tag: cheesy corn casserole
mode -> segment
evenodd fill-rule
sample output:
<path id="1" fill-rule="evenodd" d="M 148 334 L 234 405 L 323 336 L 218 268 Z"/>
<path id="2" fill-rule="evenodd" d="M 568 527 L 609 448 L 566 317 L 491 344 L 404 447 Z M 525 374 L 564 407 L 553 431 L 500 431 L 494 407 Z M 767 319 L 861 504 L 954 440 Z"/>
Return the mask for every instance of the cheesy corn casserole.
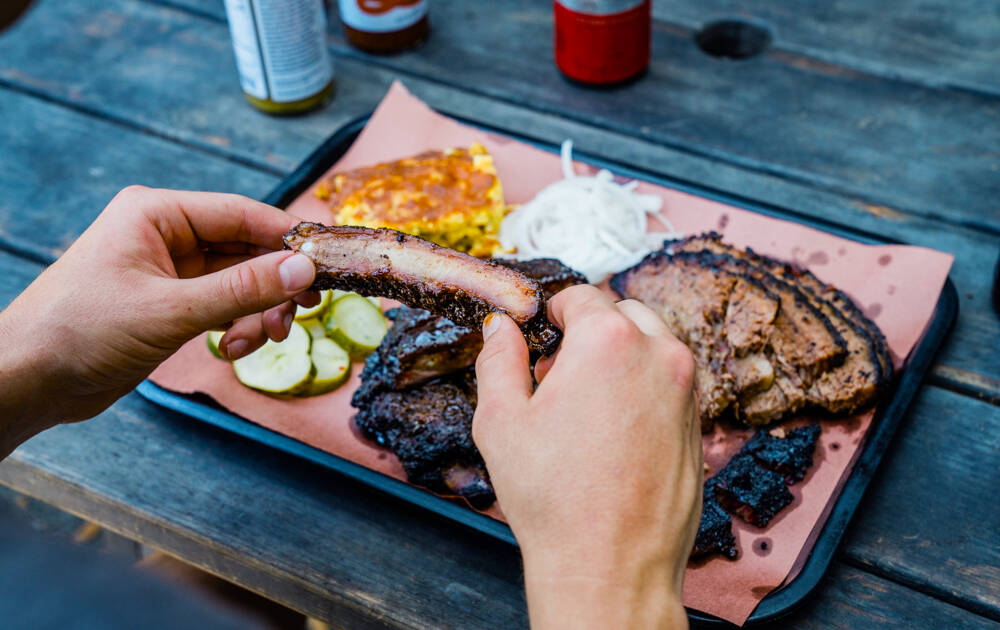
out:
<path id="1" fill-rule="evenodd" d="M 329 202 L 334 210 L 336 224 L 393 228 L 477 256 L 489 256 L 499 249 L 497 234 L 500 223 L 507 211 L 501 186 L 490 155 L 481 144 L 475 143 L 467 149 L 461 148 L 425 152 L 415 156 L 333 175 L 317 187 L 316 196 Z"/>

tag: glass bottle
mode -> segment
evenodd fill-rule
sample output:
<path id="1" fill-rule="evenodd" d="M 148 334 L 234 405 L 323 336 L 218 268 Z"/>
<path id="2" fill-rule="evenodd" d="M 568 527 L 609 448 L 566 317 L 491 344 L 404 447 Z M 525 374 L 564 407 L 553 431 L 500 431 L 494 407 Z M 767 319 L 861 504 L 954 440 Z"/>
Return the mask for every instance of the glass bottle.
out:
<path id="1" fill-rule="evenodd" d="M 339 0 L 340 14 L 347 40 L 352 45 L 367 52 L 378 53 L 391 53 L 414 47 L 427 38 L 429 31 L 429 0 Z"/>
<path id="2" fill-rule="evenodd" d="M 651 26 L 651 0 L 553 0 L 555 32 L 554 43 L 556 63 L 562 73 L 572 80 L 593 85 L 606 85 L 620 83 L 639 76 L 647 68 L 650 58 Z"/>
<path id="3" fill-rule="evenodd" d="M 256 108 L 270 114 L 297 114 L 314 109 L 326 103 L 334 92 L 334 74 L 332 62 L 326 44 L 326 17 L 323 0 L 224 0 L 242 89 L 247 100 Z"/>

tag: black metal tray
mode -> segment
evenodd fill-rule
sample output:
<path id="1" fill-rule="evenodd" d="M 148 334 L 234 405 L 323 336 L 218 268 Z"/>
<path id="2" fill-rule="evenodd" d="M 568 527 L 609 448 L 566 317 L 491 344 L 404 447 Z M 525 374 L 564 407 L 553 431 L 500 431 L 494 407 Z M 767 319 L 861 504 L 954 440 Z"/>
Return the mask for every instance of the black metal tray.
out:
<path id="1" fill-rule="evenodd" d="M 865 445 L 801 571 L 792 581 L 765 597 L 747 621 L 747 625 L 772 621 L 789 613 L 800 604 L 819 583 L 889 443 L 931 364 L 935 354 L 955 322 L 958 309 L 957 292 L 949 278 L 939 297 L 931 322 L 912 351 L 906 366 L 889 395 L 879 408 L 867 433 Z M 204 399 L 172 393 L 147 380 L 136 389 L 141 395 L 158 404 L 324 466 L 409 502 L 512 544 L 517 545 L 509 526 L 448 500 L 320 450 L 246 420 Z M 770 216 L 805 224 L 851 240 L 877 244 L 897 243 L 874 234 L 859 231 L 687 182 L 672 179 L 574 150 L 574 158 L 620 175 L 646 181 Z M 271 192 L 264 201 L 284 209 L 343 156 L 366 124 L 369 117 L 365 116 L 349 123 L 337 131 Z M 558 153 L 558 146 L 477 121 L 457 118 L 462 122 Z M 731 623 L 689 608 L 689 617 L 695 625 L 703 627 L 726 627 Z"/>

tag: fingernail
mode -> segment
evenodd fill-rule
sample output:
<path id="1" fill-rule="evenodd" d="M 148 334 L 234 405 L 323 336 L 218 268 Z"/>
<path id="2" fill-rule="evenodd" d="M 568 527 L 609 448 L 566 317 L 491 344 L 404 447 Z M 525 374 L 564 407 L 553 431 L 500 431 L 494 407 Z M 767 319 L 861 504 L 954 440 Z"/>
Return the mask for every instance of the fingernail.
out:
<path id="1" fill-rule="evenodd" d="M 286 291 L 292 292 L 304 290 L 312 284 L 315 272 L 313 263 L 307 256 L 300 254 L 296 254 L 284 260 L 279 266 L 279 274 L 281 282 Z"/>
<path id="2" fill-rule="evenodd" d="M 491 312 L 486 317 L 483 324 L 483 336 L 485 340 L 494 334 L 499 327 L 501 322 L 500 318 L 495 312 Z"/>
<path id="3" fill-rule="evenodd" d="M 231 342 L 226 345 L 226 353 L 230 361 L 234 361 L 246 355 L 250 346 L 247 341 L 243 339 L 238 339 Z"/>
<path id="4" fill-rule="evenodd" d="M 283 319 L 283 328 L 286 332 L 290 331 L 294 318 L 294 312 L 285 315 Z"/>

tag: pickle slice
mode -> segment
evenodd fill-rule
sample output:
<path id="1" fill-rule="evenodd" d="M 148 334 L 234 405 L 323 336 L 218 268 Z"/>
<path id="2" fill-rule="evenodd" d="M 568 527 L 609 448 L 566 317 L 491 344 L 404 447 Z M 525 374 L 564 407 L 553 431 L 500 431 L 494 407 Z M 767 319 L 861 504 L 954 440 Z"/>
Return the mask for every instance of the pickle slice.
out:
<path id="1" fill-rule="evenodd" d="M 321 318 L 331 303 L 331 290 L 320 291 L 321 300 L 316 306 L 310 307 L 304 307 L 300 305 L 296 306 L 295 320 L 300 321 L 312 318 Z"/>
<path id="2" fill-rule="evenodd" d="M 324 322 L 328 336 L 349 352 L 352 358 L 360 358 L 368 355 L 380 344 L 388 328 L 386 320 L 381 311 L 369 299 L 356 294 L 349 294 L 341 297 L 334 302 L 327 313 Z"/>
<path id="3" fill-rule="evenodd" d="M 331 340 L 325 339 L 314 339 L 310 354 L 313 366 L 313 376 L 308 388 L 305 393 L 310 396 L 318 395 L 330 392 L 342 385 L 349 378 L 351 363 L 348 352 Z"/>
<path id="4" fill-rule="evenodd" d="M 310 355 L 311 337 L 302 325 L 293 322 L 288 338 L 281 342 L 269 341 L 256 351 L 233 362 L 233 369 L 238 380 L 248 387 L 270 393 L 290 393 L 307 383 L 312 375 L 312 363 Z"/>
<path id="5" fill-rule="evenodd" d="M 206 344 L 211 353 L 216 357 L 221 359 L 225 359 L 221 353 L 219 347 L 219 343 L 224 334 L 222 331 L 208 331 L 206 338 Z"/>

